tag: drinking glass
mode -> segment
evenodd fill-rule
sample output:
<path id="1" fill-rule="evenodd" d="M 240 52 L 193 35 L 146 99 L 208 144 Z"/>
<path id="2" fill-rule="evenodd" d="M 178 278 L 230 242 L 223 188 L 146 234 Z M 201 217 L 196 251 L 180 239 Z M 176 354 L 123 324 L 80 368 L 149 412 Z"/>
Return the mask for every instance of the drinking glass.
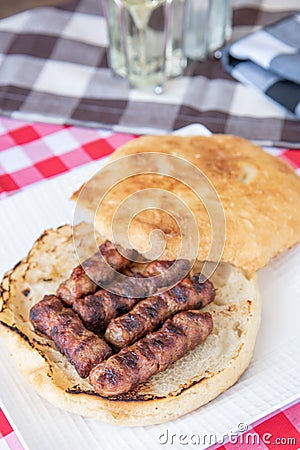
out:
<path id="1" fill-rule="evenodd" d="M 107 22 L 109 38 L 109 64 L 114 73 L 122 77 L 127 77 L 132 87 L 155 86 L 156 92 L 162 92 L 166 78 L 181 75 L 186 65 L 186 58 L 184 53 L 183 46 L 185 28 L 186 0 L 102 0 L 104 13 Z"/>
<path id="2" fill-rule="evenodd" d="M 203 60 L 210 54 L 222 46 L 226 40 L 230 38 L 232 30 L 232 6 L 230 0 L 187 0 L 185 46 L 186 54 L 190 59 Z"/>

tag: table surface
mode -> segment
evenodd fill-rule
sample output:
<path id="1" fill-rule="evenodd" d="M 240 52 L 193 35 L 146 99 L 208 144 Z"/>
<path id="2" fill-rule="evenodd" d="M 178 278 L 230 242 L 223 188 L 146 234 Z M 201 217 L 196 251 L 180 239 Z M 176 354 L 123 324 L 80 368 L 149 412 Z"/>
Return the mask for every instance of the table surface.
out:
<path id="1" fill-rule="evenodd" d="M 100 159 L 113 152 L 115 148 L 134 138 L 134 135 L 115 133 L 105 130 L 36 123 L 23 122 L 0 117 L 0 198 L 15 194 L 37 183 L 42 183 L 46 180 L 85 164 L 91 161 Z M 220 447 L 213 448 L 240 449 L 246 448 L 261 449 L 275 449 L 281 448 L 296 449 L 300 448 L 300 400 L 286 406 L 253 424 L 249 428 L 240 438 L 239 443 L 226 443 Z M 2 410 L 0 410 L 0 450 L 8 449 L 19 450 L 23 448 L 16 434 Z M 288 161 L 300 175 L 300 150 L 274 149 L 268 149 L 275 155 Z M 256 433 L 260 438 L 260 443 L 250 447 L 245 444 L 247 434 Z M 295 443 L 286 440 L 287 438 L 295 439 Z"/>

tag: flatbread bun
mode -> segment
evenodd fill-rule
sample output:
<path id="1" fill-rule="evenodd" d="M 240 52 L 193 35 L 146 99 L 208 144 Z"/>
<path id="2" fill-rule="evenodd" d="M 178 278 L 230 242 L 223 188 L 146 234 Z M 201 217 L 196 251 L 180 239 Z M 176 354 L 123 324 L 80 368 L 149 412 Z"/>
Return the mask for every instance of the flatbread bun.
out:
<path id="1" fill-rule="evenodd" d="M 300 178 L 288 164 L 268 154 L 259 147 L 244 139 L 234 136 L 217 134 L 210 137 L 196 136 L 191 137 L 167 136 L 148 136 L 133 140 L 121 147 L 111 156 L 111 162 L 129 155 L 152 152 L 176 156 L 185 159 L 201 170 L 212 184 L 220 200 L 225 213 L 226 225 L 226 236 L 225 245 L 221 260 L 241 269 L 250 274 L 267 264 L 269 260 L 283 250 L 292 246 L 300 240 Z M 193 192 L 186 185 L 167 176 L 151 175 L 143 174 L 130 177 L 110 190 L 99 208 L 95 217 L 96 227 L 100 234 L 110 239 L 112 238 L 112 223 L 115 212 L 121 203 L 132 194 L 143 189 L 158 187 L 163 190 L 175 194 L 186 202 L 196 220 L 201 240 L 197 259 L 204 261 L 208 259 L 209 251 L 212 241 L 212 232 L 210 218 L 206 209 Z M 150 232 L 157 229 L 164 231 L 166 238 L 166 248 L 159 259 L 176 259 L 181 240 L 180 231 L 175 221 L 162 210 L 144 210 L 134 218 L 130 225 L 129 233 L 131 244 L 141 252 L 148 248 Z M 100 173 L 95 183 L 89 183 L 73 195 L 73 199 L 78 201 L 80 207 L 95 215 L 99 200 L 99 189 L 105 181 Z M 161 159 L 158 158 L 156 170 L 160 171 Z M 142 168 L 144 172 L 149 166 L 146 161 Z M 181 180 L 182 174 L 178 172 L 177 177 Z M 138 209 L 143 210 L 142 201 Z M 173 164 L 166 164 L 167 168 Z"/>
<path id="2" fill-rule="evenodd" d="M 0 288 L 0 332 L 20 370 L 39 394 L 55 405 L 68 411 L 109 422 L 133 426 L 161 423 L 175 418 L 194 410 L 210 401 L 235 383 L 247 367 L 251 359 L 260 320 L 260 304 L 255 276 L 248 278 L 238 269 L 222 264 L 218 268 L 212 279 L 217 289 L 216 301 L 203 310 L 212 312 L 214 323 L 213 332 L 204 344 L 200 345 L 160 374 L 154 376 L 148 381 L 129 393 L 111 398 L 102 397 L 96 394 L 87 380 L 82 380 L 77 374 L 75 370 L 55 348 L 51 340 L 34 331 L 29 319 L 29 309 L 46 294 L 54 293 L 59 283 L 68 277 L 77 260 L 72 241 L 72 228 L 67 225 L 56 229 L 47 230 L 35 243 L 28 255 L 6 274 Z M 90 245 L 91 228 L 85 224 L 79 224 L 76 230 L 83 254 L 90 255 L 91 249 Z"/>

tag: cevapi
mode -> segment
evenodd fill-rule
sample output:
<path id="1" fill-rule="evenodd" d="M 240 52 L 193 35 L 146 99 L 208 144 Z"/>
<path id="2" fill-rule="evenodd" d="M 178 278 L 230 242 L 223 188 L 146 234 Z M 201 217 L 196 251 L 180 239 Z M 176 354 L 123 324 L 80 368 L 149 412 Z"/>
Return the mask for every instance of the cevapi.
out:
<path id="1" fill-rule="evenodd" d="M 157 373 L 165 370 L 168 366 L 176 361 L 198 345 L 204 342 L 212 331 L 213 327 L 213 320 L 210 313 L 204 313 L 197 311 L 187 311 L 176 314 L 172 319 L 168 319 L 160 330 L 149 334 L 131 346 L 123 348 L 118 354 L 111 357 L 105 362 L 101 363 L 91 370 L 90 376 L 90 380 L 96 392 L 105 396 L 120 395 L 128 392 L 137 386 L 137 385 L 146 381 L 152 376 Z"/>

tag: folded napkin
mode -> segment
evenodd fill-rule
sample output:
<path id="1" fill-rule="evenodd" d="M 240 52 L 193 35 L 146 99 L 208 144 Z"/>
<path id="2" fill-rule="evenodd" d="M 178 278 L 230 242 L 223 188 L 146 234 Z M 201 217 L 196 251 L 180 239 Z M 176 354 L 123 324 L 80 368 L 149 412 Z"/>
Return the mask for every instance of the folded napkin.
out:
<path id="1" fill-rule="evenodd" d="M 293 113 L 300 118 L 300 11 L 263 29 L 252 33 L 228 46 L 223 53 L 223 61 L 226 69 L 237 79 L 242 82 L 255 86 L 269 97 Z"/>
<path id="2" fill-rule="evenodd" d="M 169 132 L 199 121 L 213 132 L 235 134 L 245 137 L 266 145 L 272 145 L 300 147 L 299 123 L 295 116 L 266 99 L 262 93 L 233 79 L 223 68 L 220 61 L 212 58 L 204 62 L 191 61 L 184 76 L 167 81 L 165 93 L 159 96 L 153 93 L 152 88 L 142 90 L 130 89 L 126 80 L 112 76 L 108 67 L 106 50 L 108 43 L 105 21 L 102 15 L 100 0 L 72 0 L 56 6 L 37 8 L 0 20 L 0 113 L 21 119 L 112 128 L 116 131 L 125 131 L 133 133 Z M 234 9 L 233 34 L 244 35 L 255 28 L 290 15 L 292 2 L 277 0 L 274 10 L 271 2 L 260 0 L 232 0 Z"/>

